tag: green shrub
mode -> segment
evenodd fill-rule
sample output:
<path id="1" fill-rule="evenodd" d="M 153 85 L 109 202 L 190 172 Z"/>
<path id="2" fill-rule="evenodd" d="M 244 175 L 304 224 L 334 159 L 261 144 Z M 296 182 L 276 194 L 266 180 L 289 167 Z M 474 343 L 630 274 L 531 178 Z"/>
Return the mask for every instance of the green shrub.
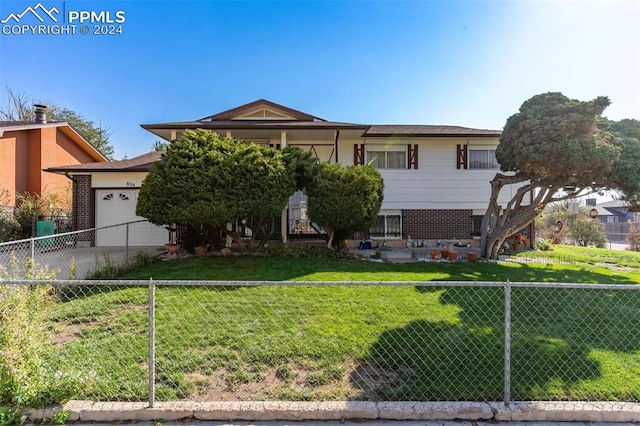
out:
<path id="1" fill-rule="evenodd" d="M 93 384 L 93 376 L 69 371 L 57 370 L 46 362 L 47 357 L 55 349 L 46 320 L 48 315 L 57 304 L 56 287 L 49 285 L 32 285 L 0 284 L 0 404 L 9 404 L 14 407 L 35 406 L 43 406 L 63 401 Z M 59 271 L 38 266 L 31 258 L 21 263 L 12 255 L 9 268 L 0 266 L 0 279 L 8 280 L 22 277 L 35 280 L 54 280 Z M 9 412 L 5 410 L 0 416 L 7 417 Z"/>
<path id="2" fill-rule="evenodd" d="M 538 240 L 536 244 L 536 248 L 539 250 L 544 251 L 548 251 L 552 250 L 552 248 L 551 243 L 547 240 Z"/>
<path id="3" fill-rule="evenodd" d="M 637 228 L 634 223 L 628 221 L 629 225 L 629 229 L 628 234 L 626 238 L 626 241 L 628 245 L 628 249 L 632 251 L 640 251 L 640 229 Z"/>
<path id="4" fill-rule="evenodd" d="M 264 248 L 262 254 L 267 257 L 284 257 L 307 258 L 345 259 L 350 258 L 354 258 L 355 256 L 346 250 L 336 250 L 330 249 L 325 246 L 321 247 L 313 246 L 306 247 L 289 244 L 273 244 Z"/>
<path id="5" fill-rule="evenodd" d="M 604 248 L 606 244 L 606 235 L 604 229 L 604 225 L 599 220 L 590 218 L 586 215 L 582 214 L 578 214 L 569 221 L 569 226 L 568 235 L 575 245 L 586 247 L 593 246 L 600 248 Z"/>
<path id="6" fill-rule="evenodd" d="M 43 216 L 60 216 L 63 212 L 67 212 L 70 210 L 63 205 L 62 198 L 59 194 L 53 193 L 43 195 L 27 192 L 23 192 L 16 195 L 16 207 L 14 210 L 14 217 L 16 221 L 20 226 L 20 238 L 28 238 L 32 236 L 34 221 Z"/>
<path id="7" fill-rule="evenodd" d="M 12 216 L 8 216 L 0 213 L 0 242 L 12 241 L 13 240 L 20 239 L 21 235 L 21 229 L 20 225 Z"/>
<path id="8" fill-rule="evenodd" d="M 14 425 L 19 423 L 20 419 L 20 415 L 18 411 L 14 408 L 10 407 L 6 407 L 0 406 L 0 426 L 9 426 Z"/>
<path id="9" fill-rule="evenodd" d="M 106 252 L 103 256 L 104 263 L 102 264 L 96 255 L 95 264 L 92 270 L 87 275 L 87 279 L 92 280 L 114 279 L 122 276 L 127 273 L 153 264 L 157 262 L 155 258 L 143 252 L 138 252 L 133 259 L 123 264 L 119 265 L 114 262 Z"/>

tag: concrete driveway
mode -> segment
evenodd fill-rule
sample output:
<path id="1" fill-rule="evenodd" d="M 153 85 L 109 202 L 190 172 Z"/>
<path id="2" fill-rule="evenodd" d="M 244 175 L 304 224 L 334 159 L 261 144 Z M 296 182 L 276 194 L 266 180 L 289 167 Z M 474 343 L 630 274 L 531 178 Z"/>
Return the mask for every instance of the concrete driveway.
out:
<path id="1" fill-rule="evenodd" d="M 38 267 L 45 267 L 49 269 L 60 269 L 56 279 L 85 279 L 88 274 L 100 268 L 109 262 L 120 265 L 134 258 L 137 253 L 142 252 L 153 256 L 167 252 L 163 247 L 152 247 L 98 247 L 68 247 L 56 249 L 51 249 L 44 247 L 34 249 L 33 256 Z M 14 254 L 20 264 L 32 255 L 28 245 L 17 245 L 0 247 L 0 265 L 11 271 L 11 259 Z M 75 278 L 72 274 L 71 264 L 75 264 Z"/>

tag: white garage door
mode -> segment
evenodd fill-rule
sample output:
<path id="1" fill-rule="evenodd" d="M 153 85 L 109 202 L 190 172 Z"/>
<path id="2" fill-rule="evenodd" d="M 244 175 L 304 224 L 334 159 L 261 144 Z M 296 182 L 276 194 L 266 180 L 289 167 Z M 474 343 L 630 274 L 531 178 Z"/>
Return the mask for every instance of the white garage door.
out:
<path id="1" fill-rule="evenodd" d="M 145 219 L 136 215 L 135 212 L 139 189 L 101 189 L 96 191 L 96 227 L 121 224 Z M 148 222 L 129 224 L 129 246 L 161 246 L 168 242 L 168 231 L 163 227 L 159 227 Z M 96 246 L 126 246 L 126 226 L 120 226 L 97 231 Z"/>

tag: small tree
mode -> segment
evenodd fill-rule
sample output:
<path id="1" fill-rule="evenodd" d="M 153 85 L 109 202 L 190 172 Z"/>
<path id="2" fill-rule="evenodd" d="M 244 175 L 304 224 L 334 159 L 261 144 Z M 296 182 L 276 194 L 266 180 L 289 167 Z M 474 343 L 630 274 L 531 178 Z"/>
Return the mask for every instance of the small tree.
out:
<path id="1" fill-rule="evenodd" d="M 547 204 L 609 189 L 617 190 L 632 206 L 640 204 L 640 140 L 629 135 L 628 128 L 635 128 L 634 119 L 617 128 L 600 116 L 610 102 L 605 96 L 586 102 L 570 99 L 559 93 L 546 93 L 535 96 L 523 103 L 519 111 L 507 120 L 495 154 L 502 170 L 491 180 L 491 194 L 488 208 L 482 222 L 481 250 L 484 257 L 496 258 L 505 239 L 532 223 Z M 516 186 L 513 197 L 504 206 L 497 202 L 502 189 L 511 185 Z"/>
<path id="2" fill-rule="evenodd" d="M 634 223 L 629 220 L 628 222 L 629 226 L 629 230 L 626 239 L 626 241 L 629 247 L 629 250 L 634 251 L 640 251 L 640 230 Z"/>
<path id="3" fill-rule="evenodd" d="M 569 218 L 568 225 L 568 236 L 576 245 L 585 247 L 592 246 L 600 248 L 604 248 L 606 244 L 606 238 L 604 226 L 600 220 L 590 218 L 585 214 L 578 214 Z"/>
<path id="4" fill-rule="evenodd" d="M 310 219 L 325 229 L 328 235 L 327 246 L 331 247 L 338 244 L 342 239 L 351 237 L 355 232 L 368 230 L 375 222 L 383 200 L 384 182 L 379 172 L 369 166 L 345 166 L 335 163 L 321 163 L 313 180 L 307 189 L 308 201 L 308 215 Z"/>

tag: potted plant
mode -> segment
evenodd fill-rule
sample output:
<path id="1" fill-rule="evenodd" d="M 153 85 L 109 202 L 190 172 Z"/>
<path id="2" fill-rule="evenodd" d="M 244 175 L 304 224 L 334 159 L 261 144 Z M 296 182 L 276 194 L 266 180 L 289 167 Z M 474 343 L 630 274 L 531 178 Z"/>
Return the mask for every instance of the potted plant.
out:
<path id="1" fill-rule="evenodd" d="M 458 253 L 457 252 L 452 250 L 448 252 L 448 257 L 451 262 L 453 262 L 457 261 L 458 257 Z"/>
<path id="2" fill-rule="evenodd" d="M 165 247 L 172 258 L 176 258 L 180 250 L 180 245 L 176 242 L 176 238 L 177 228 L 174 223 L 174 227 L 164 227 L 168 230 L 169 236 L 169 242 L 165 244 Z"/>
<path id="3" fill-rule="evenodd" d="M 203 258 L 207 256 L 208 248 L 207 238 L 208 234 L 208 226 L 201 224 L 198 232 L 199 236 L 200 244 L 193 247 L 197 257 Z"/>
<path id="4" fill-rule="evenodd" d="M 521 234 L 516 234 L 514 237 L 515 241 L 513 245 L 513 249 L 517 251 L 521 249 L 522 245 L 526 244 L 527 242 L 527 237 Z"/>
<path id="5" fill-rule="evenodd" d="M 467 254 L 467 258 L 469 262 L 473 262 L 477 261 L 478 256 L 477 252 L 471 251 Z"/>

